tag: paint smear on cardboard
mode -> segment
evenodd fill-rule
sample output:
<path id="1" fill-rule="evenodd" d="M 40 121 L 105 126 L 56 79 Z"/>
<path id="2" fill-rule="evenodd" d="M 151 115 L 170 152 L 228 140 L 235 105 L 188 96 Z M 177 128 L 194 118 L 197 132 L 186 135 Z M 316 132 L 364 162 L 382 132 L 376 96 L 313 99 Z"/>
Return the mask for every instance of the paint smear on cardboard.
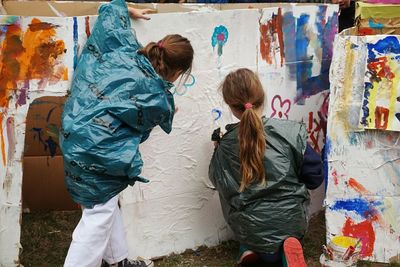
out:
<path id="1" fill-rule="evenodd" d="M 372 224 L 371 220 L 366 220 L 359 223 L 355 223 L 351 218 L 346 218 L 345 224 L 343 226 L 342 231 L 343 235 L 357 238 L 361 239 L 361 247 L 360 256 L 363 257 L 371 256 L 373 252 L 374 248 L 375 238 L 375 233 Z"/>
<path id="2" fill-rule="evenodd" d="M 275 57 L 275 48 L 279 46 L 280 60 L 280 65 L 282 68 L 283 64 L 285 55 L 284 54 L 284 45 L 282 27 L 282 12 L 281 8 L 278 8 L 278 14 L 273 14 L 271 19 L 265 24 L 260 24 L 260 52 L 262 57 L 267 63 L 271 65 L 271 64 L 276 63 Z"/>

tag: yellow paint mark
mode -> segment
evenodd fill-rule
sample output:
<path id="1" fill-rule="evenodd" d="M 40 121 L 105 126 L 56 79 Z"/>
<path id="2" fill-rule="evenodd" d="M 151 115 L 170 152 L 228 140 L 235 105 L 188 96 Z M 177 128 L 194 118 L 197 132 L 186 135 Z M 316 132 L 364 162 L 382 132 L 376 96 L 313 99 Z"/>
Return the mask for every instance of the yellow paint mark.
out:
<path id="1" fill-rule="evenodd" d="M 335 245 L 343 248 L 347 248 L 346 249 L 351 246 L 355 246 L 358 240 L 355 238 L 347 236 L 336 236 L 330 241 Z"/>
<path id="2" fill-rule="evenodd" d="M 396 207 L 395 207 L 390 199 L 391 198 L 384 198 L 384 206 L 385 208 L 383 214 L 384 220 L 386 223 L 386 225 L 390 226 L 390 231 L 397 232 L 399 232 L 400 230 L 400 226 L 397 222 L 397 215 L 396 217 L 397 212 Z"/>
<path id="3" fill-rule="evenodd" d="M 346 54 L 345 61 L 344 79 L 343 88 L 343 93 L 341 97 L 342 98 L 341 109 L 338 119 L 343 122 L 344 131 L 347 133 L 350 127 L 349 124 L 349 106 L 351 105 L 351 101 L 353 76 L 353 69 L 355 58 L 354 51 L 351 47 L 353 42 L 346 42 L 345 51 L 345 56 Z"/>

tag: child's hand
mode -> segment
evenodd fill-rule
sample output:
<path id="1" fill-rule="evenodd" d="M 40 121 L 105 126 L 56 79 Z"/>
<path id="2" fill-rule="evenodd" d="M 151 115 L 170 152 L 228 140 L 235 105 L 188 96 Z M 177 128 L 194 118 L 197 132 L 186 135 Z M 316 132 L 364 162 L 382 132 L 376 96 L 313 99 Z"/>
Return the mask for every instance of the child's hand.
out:
<path id="1" fill-rule="evenodd" d="M 151 19 L 147 16 L 144 15 L 151 13 L 155 13 L 157 11 L 150 9 L 138 9 L 130 7 L 128 7 L 129 16 L 134 19 L 140 19 L 149 20 Z"/>
<path id="2" fill-rule="evenodd" d="M 214 143 L 214 146 L 217 147 L 219 143 L 221 138 L 223 137 L 223 133 L 219 127 L 218 129 L 214 130 L 213 135 L 212 133 L 211 139 Z"/>

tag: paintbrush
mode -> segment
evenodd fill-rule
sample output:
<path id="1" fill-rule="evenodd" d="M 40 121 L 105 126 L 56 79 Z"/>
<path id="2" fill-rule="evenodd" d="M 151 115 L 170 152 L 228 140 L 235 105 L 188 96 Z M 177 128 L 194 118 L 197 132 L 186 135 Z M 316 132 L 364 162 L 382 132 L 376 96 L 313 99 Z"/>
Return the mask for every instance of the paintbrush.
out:
<path id="1" fill-rule="evenodd" d="M 332 251 L 328 248 L 327 249 L 326 245 L 321 246 L 323 247 L 323 253 L 327 259 L 328 258 L 329 260 L 333 260 L 333 255 Z"/>

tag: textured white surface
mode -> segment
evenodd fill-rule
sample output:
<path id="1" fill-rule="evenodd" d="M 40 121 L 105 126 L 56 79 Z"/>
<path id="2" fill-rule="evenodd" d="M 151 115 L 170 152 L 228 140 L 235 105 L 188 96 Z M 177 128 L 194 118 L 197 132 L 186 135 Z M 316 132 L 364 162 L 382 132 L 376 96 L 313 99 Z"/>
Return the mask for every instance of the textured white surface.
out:
<path id="1" fill-rule="evenodd" d="M 151 16 L 153 20 L 133 22 L 139 40 L 143 44 L 161 39 L 165 34 L 179 33 L 191 39 L 196 55 L 192 74 L 195 79 L 194 85 L 188 86 L 186 92 L 179 88 L 175 99 L 179 110 L 175 118 L 173 132 L 168 136 L 156 128 L 149 139 L 141 148 L 144 161 L 143 176 L 151 180 L 150 184 L 139 184 L 125 191 L 121 196 L 122 210 L 127 233 L 131 256 L 156 257 L 202 245 L 213 245 L 233 237 L 222 216 L 217 192 L 212 189 L 207 177 L 209 160 L 213 151 L 213 146 L 210 140 L 212 130 L 234 121 L 223 101 L 217 89 L 224 76 L 230 71 L 243 66 L 258 71 L 267 94 L 265 114 L 271 115 L 272 98 L 277 95 L 292 102 L 296 95 L 296 82 L 289 80 L 287 66 L 275 66 L 266 64 L 259 56 L 260 35 L 259 27 L 279 11 L 276 7 L 262 10 L 255 9 L 241 10 L 217 11 L 207 10 L 203 12 L 158 14 Z M 7 110 L 1 110 L 1 115 L 5 117 L 1 126 L 5 133 L 7 118 L 14 118 L 14 143 L 10 143 L 7 135 L 2 135 L 5 140 L 6 166 L 0 164 L 0 208 L 0 266 L 15 266 L 18 261 L 20 229 L 22 172 L 21 161 L 23 154 L 25 127 L 25 118 L 29 105 L 35 98 L 50 95 L 65 95 L 70 82 L 59 82 L 38 91 L 37 81 L 31 80 L 28 94 L 29 102 L 18 109 L 12 99 Z M 328 91 L 323 91 L 306 99 L 302 105 L 293 104 L 288 115 L 289 119 L 304 121 L 312 134 L 314 126 L 314 121 L 309 124 L 309 112 L 317 113 L 323 104 Z M 73 38 L 73 18 L 43 18 L 44 21 L 59 25 L 57 29 L 58 37 L 64 40 L 67 50 L 63 64 L 68 67 L 70 80 L 73 75 L 72 71 L 74 45 Z M 211 45 L 211 39 L 215 26 L 224 25 L 229 31 L 228 41 L 222 46 L 222 54 L 218 56 L 218 48 Z M 315 32 L 315 21 L 316 6 L 293 6 L 286 6 L 286 11 L 293 11 L 295 18 L 303 13 L 310 14 L 311 23 L 308 31 Z M 317 43 L 308 49 L 313 58 L 313 74 L 317 75 L 321 65 L 321 55 Z M 78 17 L 78 54 L 86 39 L 84 17 Z M 313 193 L 313 204 L 310 211 L 320 210 L 324 192 L 323 187 Z M 315 136 L 320 149 L 323 141 L 322 130 L 318 130 Z M 326 16 L 332 16 L 338 7 L 328 5 Z M 24 17 L 20 18 L 23 28 L 30 23 L 31 18 Z M 215 121 L 216 114 L 211 112 L 214 108 L 221 111 L 222 117 Z M 96 17 L 90 17 L 91 28 Z"/>

